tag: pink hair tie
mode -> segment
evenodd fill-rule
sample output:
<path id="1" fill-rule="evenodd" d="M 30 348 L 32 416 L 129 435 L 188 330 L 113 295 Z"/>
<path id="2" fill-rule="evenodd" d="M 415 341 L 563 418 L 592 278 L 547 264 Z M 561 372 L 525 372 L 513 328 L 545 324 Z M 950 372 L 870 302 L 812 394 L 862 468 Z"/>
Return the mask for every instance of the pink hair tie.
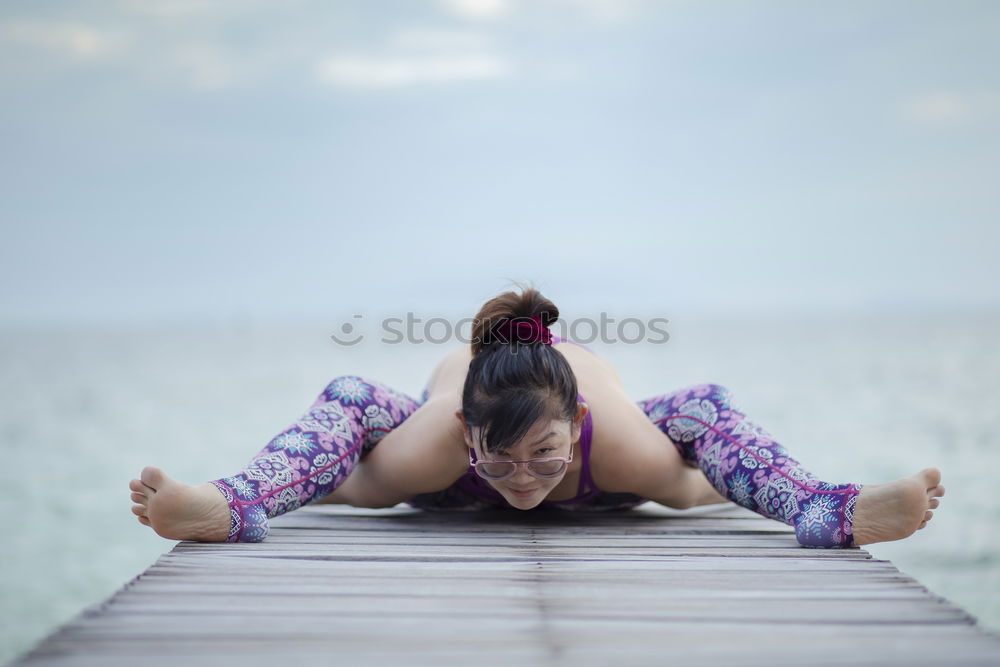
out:
<path id="1" fill-rule="evenodd" d="M 523 343 L 541 342 L 548 345 L 552 345 L 552 335 L 550 330 L 543 324 L 540 316 L 536 315 L 529 318 L 520 317 L 506 320 L 492 330 L 491 333 L 502 343 L 508 344 L 516 341 Z"/>

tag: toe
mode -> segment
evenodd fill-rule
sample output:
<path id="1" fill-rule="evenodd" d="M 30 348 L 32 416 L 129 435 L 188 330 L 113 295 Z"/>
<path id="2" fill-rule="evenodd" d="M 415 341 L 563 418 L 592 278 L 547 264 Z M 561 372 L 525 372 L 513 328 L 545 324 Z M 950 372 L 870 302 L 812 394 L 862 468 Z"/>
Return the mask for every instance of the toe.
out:
<path id="1" fill-rule="evenodd" d="M 940 502 L 937 498 L 933 498 L 929 501 L 929 505 L 928 505 L 930 509 L 934 509 L 938 507 L 940 503 Z"/>
<path id="2" fill-rule="evenodd" d="M 933 516 L 933 511 L 929 510 L 928 509 L 925 513 L 923 520 L 924 523 L 930 521 Z"/>
<path id="3" fill-rule="evenodd" d="M 129 484 L 130 491 L 146 494 L 147 496 L 156 492 L 153 489 L 145 484 L 140 480 L 136 479 L 132 479 Z"/>
<path id="4" fill-rule="evenodd" d="M 148 497 L 143 494 L 134 492 L 130 494 L 131 500 L 135 503 L 139 504 L 144 505 L 148 502 Z"/>
<path id="5" fill-rule="evenodd" d="M 156 467 L 148 466 L 142 470 L 140 477 L 143 484 L 151 489 L 155 492 L 163 483 L 166 477 L 162 470 Z"/>
<path id="6" fill-rule="evenodd" d="M 941 472 L 936 468 L 932 467 L 923 469 L 919 474 L 924 478 L 926 484 L 926 488 L 930 490 L 939 485 L 941 480 Z"/>
<path id="7" fill-rule="evenodd" d="M 131 508 L 132 513 L 138 516 L 145 516 L 146 512 L 146 507 L 143 505 L 133 505 Z"/>
<path id="8" fill-rule="evenodd" d="M 143 516 L 138 516 L 138 521 L 143 524 L 147 526 L 151 526 L 151 522 L 150 521 L 147 517 Z"/>
<path id="9" fill-rule="evenodd" d="M 944 491 L 944 486 L 938 485 L 934 487 L 927 490 L 927 494 L 928 498 L 933 498 L 942 496 Z"/>

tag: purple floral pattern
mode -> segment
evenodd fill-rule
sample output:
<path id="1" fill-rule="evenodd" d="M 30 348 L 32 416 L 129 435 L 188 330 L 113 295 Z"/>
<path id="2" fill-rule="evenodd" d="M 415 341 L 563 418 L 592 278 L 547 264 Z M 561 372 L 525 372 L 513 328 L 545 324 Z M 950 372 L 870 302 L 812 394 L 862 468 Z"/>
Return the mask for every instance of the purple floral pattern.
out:
<path id="1" fill-rule="evenodd" d="M 853 513 L 862 484 L 835 484 L 821 481 L 793 458 L 761 428 L 752 422 L 734 405 L 729 390 L 719 385 L 703 384 L 638 402 L 644 412 L 670 439 L 688 466 L 699 467 L 718 492 L 737 504 L 764 516 L 794 526 L 798 543 L 810 548 L 853 547 Z"/>
<path id="2" fill-rule="evenodd" d="M 300 507 L 330 493 L 346 479 L 359 461 L 390 431 L 408 418 L 419 406 L 418 402 L 377 382 L 354 376 L 341 376 L 330 382 L 306 413 L 287 429 L 273 438 L 238 474 L 212 481 L 230 505 L 230 529 L 227 542 L 260 542 L 268 534 L 268 519 Z"/>

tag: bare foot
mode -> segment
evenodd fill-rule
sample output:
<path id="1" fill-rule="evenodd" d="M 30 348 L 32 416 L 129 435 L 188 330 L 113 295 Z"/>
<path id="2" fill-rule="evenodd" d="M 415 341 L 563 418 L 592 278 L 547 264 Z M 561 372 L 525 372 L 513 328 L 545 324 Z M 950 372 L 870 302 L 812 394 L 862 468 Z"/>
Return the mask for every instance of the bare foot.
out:
<path id="1" fill-rule="evenodd" d="M 192 486 L 181 483 L 169 477 L 159 468 L 148 466 L 141 471 L 140 479 L 132 479 L 129 486 L 133 503 L 132 511 L 144 525 L 150 526 L 162 537 L 173 540 L 216 541 L 226 541 L 230 525 L 230 515 L 228 505 L 221 492 L 210 483 Z"/>
<path id="2" fill-rule="evenodd" d="M 856 546 L 902 539 L 925 527 L 933 515 L 932 510 L 938 507 L 945 490 L 940 484 L 941 474 L 937 468 L 926 468 L 911 476 L 883 484 L 863 485 L 854 510 L 853 529 L 854 542 Z"/>

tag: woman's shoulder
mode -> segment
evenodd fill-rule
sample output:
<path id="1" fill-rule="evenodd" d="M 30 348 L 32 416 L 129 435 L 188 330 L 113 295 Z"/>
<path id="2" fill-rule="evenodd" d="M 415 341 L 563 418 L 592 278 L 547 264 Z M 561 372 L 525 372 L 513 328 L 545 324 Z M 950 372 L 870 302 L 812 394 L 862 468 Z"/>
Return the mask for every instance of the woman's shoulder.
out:
<path id="1" fill-rule="evenodd" d="M 435 367 L 427 384 L 428 396 L 456 396 L 460 398 L 470 362 L 472 359 L 471 346 L 466 345 L 451 351 L 442 358 Z"/>
<path id="2" fill-rule="evenodd" d="M 589 349 L 578 344 L 566 342 L 560 342 L 556 347 L 567 359 L 576 376 L 581 393 L 586 398 L 589 392 L 593 392 L 594 388 L 602 388 L 610 385 L 623 390 L 622 380 L 613 364 L 608 360 Z"/>
<path id="3" fill-rule="evenodd" d="M 640 481 L 651 475 L 666 475 L 681 463 L 679 455 L 667 436 L 652 423 L 635 400 L 629 397 L 621 387 L 608 386 L 592 392 L 592 396 L 584 395 L 592 414 L 592 433 L 590 466 L 595 485 L 604 491 L 638 493 L 645 484 Z"/>

